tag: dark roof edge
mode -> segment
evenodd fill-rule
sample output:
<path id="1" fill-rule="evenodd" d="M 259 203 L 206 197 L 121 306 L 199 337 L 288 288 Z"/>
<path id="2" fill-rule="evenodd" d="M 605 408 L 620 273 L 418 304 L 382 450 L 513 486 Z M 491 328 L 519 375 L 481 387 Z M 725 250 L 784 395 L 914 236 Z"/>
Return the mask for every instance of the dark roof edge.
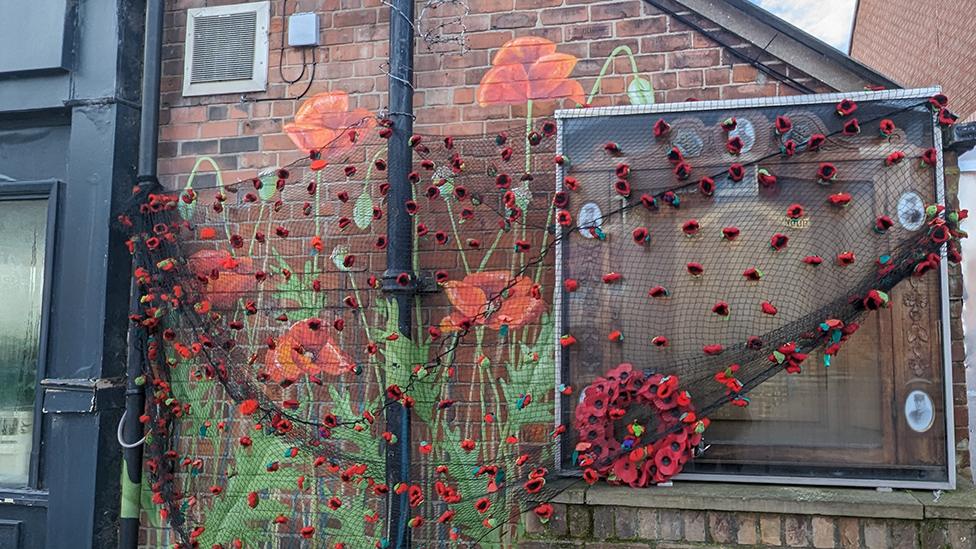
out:
<path id="1" fill-rule="evenodd" d="M 802 71 L 816 78 L 818 74 L 823 74 L 831 71 L 824 69 L 828 63 L 840 68 L 866 85 L 878 85 L 892 89 L 903 88 L 900 84 L 826 43 L 747 0 L 671 0 L 675 3 L 711 21 L 757 46 Z M 728 8 L 732 8 L 736 12 L 767 28 L 766 36 L 775 33 L 765 40 L 755 40 L 748 36 L 743 35 L 742 29 L 729 28 L 729 18 L 735 16 L 728 13 Z M 777 35 L 783 36 L 804 47 L 810 55 L 793 55 L 787 60 L 773 52 L 776 47 L 775 41 L 769 41 Z M 825 84 L 834 87 L 840 91 L 854 91 L 849 89 L 845 90 L 842 84 L 849 84 L 848 78 L 842 83 L 823 80 Z M 723 10 L 721 4 L 728 6 Z"/>
<path id="2" fill-rule="evenodd" d="M 887 88 L 902 88 L 902 86 L 881 73 L 855 59 L 803 30 L 747 0 L 724 0 L 729 4 L 781 32 L 794 38 L 816 52 L 839 64 L 853 73 L 868 81 L 875 81 L 877 85 L 881 85 Z M 799 67 L 802 71 L 804 67 Z"/>

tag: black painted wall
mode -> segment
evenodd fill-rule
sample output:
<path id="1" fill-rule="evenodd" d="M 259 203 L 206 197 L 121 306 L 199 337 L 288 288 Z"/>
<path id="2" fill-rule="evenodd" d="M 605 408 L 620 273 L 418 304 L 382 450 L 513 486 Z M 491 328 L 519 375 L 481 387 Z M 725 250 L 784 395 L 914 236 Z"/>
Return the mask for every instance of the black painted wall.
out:
<path id="1" fill-rule="evenodd" d="M 129 270 L 129 259 L 123 244 L 125 235 L 113 228 L 112 221 L 134 184 L 138 135 L 144 4 L 141 0 L 14 0 L 0 2 L 0 193 L 17 182 L 59 179 L 52 264 L 48 277 L 50 294 L 46 340 L 38 383 L 38 397 L 43 403 L 39 481 L 36 490 L 0 490 L 0 548 L 105 548 L 117 546 L 121 453 L 115 435 L 123 404 Z"/>

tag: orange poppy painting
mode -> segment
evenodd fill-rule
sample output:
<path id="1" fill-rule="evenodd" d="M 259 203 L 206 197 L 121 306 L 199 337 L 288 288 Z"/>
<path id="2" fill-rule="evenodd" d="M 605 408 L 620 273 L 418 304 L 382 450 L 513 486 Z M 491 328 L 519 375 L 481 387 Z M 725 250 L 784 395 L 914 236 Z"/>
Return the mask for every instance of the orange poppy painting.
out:
<path id="1" fill-rule="evenodd" d="M 265 372 L 272 382 L 295 382 L 304 375 L 315 375 L 321 373 L 336 375 L 349 371 L 354 365 L 353 359 L 339 348 L 324 329 L 313 329 L 305 319 L 296 323 L 276 341 L 275 348 L 268 351 L 265 358 Z"/>
<path id="2" fill-rule="evenodd" d="M 512 40 L 503 45 L 493 59 L 492 67 L 483 77 L 477 91 L 477 101 L 482 106 L 493 104 L 522 104 L 528 101 L 561 99 L 568 98 L 579 104 L 584 104 L 584 93 L 581 85 L 569 77 L 576 65 L 577 59 L 574 55 L 556 52 L 556 44 L 544 38 L 528 36 Z"/>
<path id="3" fill-rule="evenodd" d="M 508 271 L 490 271 L 470 274 L 460 281 L 450 280 L 443 285 L 446 294 L 454 309 L 441 323 L 441 329 L 448 331 L 456 330 L 466 321 L 470 321 L 473 326 L 484 326 L 498 331 L 503 325 L 512 328 L 521 327 L 538 319 L 546 308 L 544 301 L 531 295 L 533 283 L 529 277 L 519 276 L 515 278 L 515 283 L 507 291 L 502 292 L 512 279 Z M 504 294 L 489 302 L 489 298 L 500 294 Z"/>
<path id="4" fill-rule="evenodd" d="M 253 274 L 254 270 L 252 259 L 246 257 L 234 258 L 228 251 L 204 249 L 194 253 L 189 259 L 190 270 L 197 276 L 208 281 L 202 293 L 212 306 L 218 309 L 231 309 L 237 304 L 239 299 L 255 290 L 257 282 Z"/>
<path id="5" fill-rule="evenodd" d="M 284 125 L 284 131 L 298 148 L 307 153 L 319 151 L 322 159 L 338 158 L 352 150 L 358 139 L 375 124 L 375 118 L 369 111 L 360 108 L 350 111 L 348 94 L 343 91 L 317 93 L 301 105 L 296 113 L 294 122 Z"/>

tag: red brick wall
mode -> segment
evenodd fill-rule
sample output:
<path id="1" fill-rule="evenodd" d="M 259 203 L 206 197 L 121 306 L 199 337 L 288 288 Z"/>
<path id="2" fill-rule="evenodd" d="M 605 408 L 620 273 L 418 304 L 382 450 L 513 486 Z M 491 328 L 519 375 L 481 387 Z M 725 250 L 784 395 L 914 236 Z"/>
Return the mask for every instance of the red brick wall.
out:
<path id="1" fill-rule="evenodd" d="M 851 55 L 907 87 L 923 87 L 940 83 L 950 99 L 950 108 L 965 121 L 976 121 L 976 74 L 972 69 L 976 61 L 976 36 L 973 31 L 973 3 L 969 0 L 948 0 L 933 2 L 920 2 L 916 0 L 860 0 L 851 47 Z"/>
<path id="2" fill-rule="evenodd" d="M 478 105 L 477 88 L 501 45 L 519 36 L 542 36 L 556 43 L 558 51 L 578 58 L 572 74 L 588 96 L 611 51 L 624 44 L 632 50 L 639 75 L 652 81 L 656 102 L 678 102 L 689 98 L 722 99 L 793 94 L 797 92 L 744 63 L 706 37 L 639 0 L 588 2 L 577 0 L 470 0 L 471 14 L 465 18 L 469 51 L 459 56 L 456 46 L 437 46 L 433 52 L 417 41 L 415 104 L 417 132 L 458 135 L 481 135 L 524 124 L 525 105 Z M 208 0 L 180 0 L 168 4 L 164 53 L 163 102 L 159 172 L 165 186 L 182 190 L 199 156 L 210 156 L 221 169 L 224 182 L 254 177 L 259 169 L 287 164 L 303 156 L 282 128 L 293 119 L 301 100 L 294 99 L 306 89 L 307 78 L 289 85 L 279 75 L 279 51 L 284 23 L 281 2 L 272 2 L 268 89 L 265 93 L 187 97 L 181 96 L 186 15 L 187 8 L 231 2 Z M 349 95 L 349 108 L 378 112 L 385 106 L 388 78 L 382 68 L 388 54 L 387 29 L 390 9 L 377 0 L 298 0 L 287 3 L 288 12 L 313 11 L 319 13 L 322 46 L 309 52 L 317 62 L 315 78 L 305 97 L 324 91 L 346 91 Z M 784 62 L 761 52 L 700 16 L 686 14 L 700 26 L 721 33 L 724 42 L 818 91 L 833 91 Z M 623 56 L 610 63 L 593 105 L 628 104 L 627 85 L 632 80 L 631 61 Z M 382 252 L 371 251 L 369 238 L 349 239 L 349 243 L 374 271 L 382 271 Z M 299 50 L 285 49 L 281 70 L 287 78 L 296 78 L 303 68 Z M 537 101 L 532 112 L 537 120 L 572 101 Z M 425 307 L 423 324 L 436 324 L 447 309 Z M 958 436 L 965 436 L 964 412 L 966 403 L 957 401 Z M 359 184 L 327 188 L 328 197 L 343 189 L 355 196 Z M 198 171 L 196 184 L 208 185 L 208 167 Z M 329 215 L 352 207 L 335 202 Z M 433 26 L 439 21 L 430 17 L 419 24 Z M 350 161 L 369 165 L 368 155 Z M 486 239 L 495 233 L 494 226 L 485 226 Z M 438 16 L 448 19 L 452 16 L 444 7 Z M 447 305 L 441 295 L 437 304 Z M 548 436 L 540 431 L 535 438 Z"/>
<path id="3" fill-rule="evenodd" d="M 472 12 L 465 19 L 469 51 L 459 56 L 457 47 L 440 46 L 433 52 L 417 41 L 415 110 L 418 131 L 443 134 L 475 135 L 510 127 L 524 116 L 524 107 L 503 105 L 479 106 L 475 100 L 476 89 L 499 47 L 516 36 L 542 36 L 557 43 L 559 52 L 574 55 L 579 60 L 572 74 L 588 95 L 610 51 L 621 44 L 631 47 L 640 75 L 651 80 L 657 102 L 683 101 L 689 98 L 726 99 L 798 93 L 740 61 L 712 41 L 639 0 L 588 2 L 577 0 L 480 0 L 469 2 Z M 181 96 L 186 9 L 217 3 L 200 0 L 183 0 L 169 4 L 165 34 L 160 174 L 166 184 L 176 185 L 184 181 L 198 155 L 207 153 L 216 159 L 228 178 L 252 177 L 254 170 L 287 162 L 299 155 L 281 127 L 292 119 L 299 102 L 292 99 L 305 90 L 307 79 L 290 85 L 280 80 L 278 63 L 283 24 L 280 2 L 272 2 L 268 92 L 248 95 L 242 104 L 240 94 L 185 98 Z M 375 112 L 385 106 L 388 78 L 381 67 L 388 57 L 388 8 L 377 0 L 300 0 L 288 3 L 288 13 L 313 10 L 319 13 L 322 45 L 311 53 L 319 64 L 308 97 L 322 91 L 343 90 L 351 95 L 350 109 L 363 108 Z M 616 57 L 593 104 L 627 104 L 626 86 L 631 75 L 629 59 Z M 824 91 L 831 90 L 795 69 L 740 40 L 734 41 L 736 49 L 814 88 Z M 291 80 L 301 73 L 301 52 L 286 48 L 282 70 Z M 534 115 L 548 115 L 559 105 L 553 101 L 536 104 Z M 718 31 L 716 24 L 689 14 L 703 28 Z M 735 40 L 725 31 L 723 41 Z"/>

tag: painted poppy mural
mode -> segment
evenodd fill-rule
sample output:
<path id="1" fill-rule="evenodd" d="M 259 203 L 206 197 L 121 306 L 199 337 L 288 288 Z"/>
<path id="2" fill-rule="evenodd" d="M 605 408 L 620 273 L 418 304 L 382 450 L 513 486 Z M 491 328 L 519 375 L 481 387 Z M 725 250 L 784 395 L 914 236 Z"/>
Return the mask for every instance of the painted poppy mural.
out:
<path id="1" fill-rule="evenodd" d="M 224 182 L 216 161 L 212 183 L 187 182 L 179 193 L 147 194 L 127 219 L 143 300 L 132 321 L 146 332 L 145 383 L 150 388 L 147 503 L 184 546 L 271 546 L 285 538 L 328 548 L 387 547 L 390 524 L 402 523 L 418 546 L 512 547 L 522 519 L 550 521 L 564 473 L 579 482 L 641 487 L 665 482 L 699 459 L 711 429 L 721 428 L 723 409 L 756 410 L 753 390 L 775 374 L 809 375 L 819 366 L 844 369 L 848 344 L 872 311 L 886 309 L 901 280 L 941 269 L 941 246 L 953 258 L 966 214 L 935 206 L 931 166 L 932 113 L 925 101 L 878 102 L 852 98 L 843 114 L 824 101 L 811 108 L 722 109 L 591 118 L 586 107 L 561 111 L 564 134 L 556 136 L 556 119 L 532 115 L 534 102 L 584 106 L 594 101 L 616 62 L 633 70 L 624 77 L 630 104 L 651 105 L 655 95 L 627 45 L 612 49 L 587 94 L 574 72 L 579 60 L 544 38 L 522 37 L 500 46 L 476 89 L 477 105 L 526 105 L 525 126 L 474 136 L 413 135 L 408 139 L 414 168 L 405 181 L 390 182 L 385 174 L 390 122 L 352 105 L 348 93 L 322 92 L 304 101 L 284 130 L 303 158 L 241 181 Z M 410 219 L 411 272 L 388 272 L 386 223 L 392 207 Z M 882 199 L 893 187 L 918 193 L 923 221 L 908 228 Z M 389 482 L 387 454 L 393 446 L 409 447 L 413 462 L 406 482 Z M 888 134 L 845 132 L 854 103 L 864 129 L 889 119 Z M 395 297 L 412 288 L 411 333 L 404 333 Z M 390 409 L 409 417 L 409 438 L 386 421 Z M 391 184 L 410 185 L 411 195 L 403 204 L 391 204 Z M 905 157 L 885 163 L 895 145 Z M 730 132 L 749 127 L 748 139 Z"/>
<path id="2" fill-rule="evenodd" d="M 376 120 L 372 113 L 364 109 L 349 109 L 349 98 L 346 91 L 321 92 L 304 101 L 298 109 L 292 122 L 284 125 L 284 131 L 291 139 L 297 148 L 307 153 L 318 152 L 321 157 L 328 160 L 341 157 L 353 149 L 358 138 L 365 135 L 367 131 L 375 125 Z"/>
<path id="3" fill-rule="evenodd" d="M 543 299 L 532 295 L 532 280 L 525 276 L 518 276 L 513 279 L 509 271 L 489 271 L 469 274 L 461 281 L 450 280 L 443 284 L 443 288 L 454 309 L 451 314 L 442 320 L 440 326 L 443 331 L 454 331 L 466 324 L 482 325 L 494 330 L 518 328 L 536 321 L 547 308 Z"/>
<path id="4" fill-rule="evenodd" d="M 269 380 L 278 383 L 294 383 L 303 375 L 315 376 L 319 374 L 334 376 L 340 375 L 351 370 L 354 365 L 353 359 L 341 350 L 328 333 L 328 327 L 322 325 L 321 320 L 316 318 L 298 321 L 274 343 L 274 347 L 266 353 L 264 375 L 268 376 Z"/>
<path id="5" fill-rule="evenodd" d="M 567 98 L 581 105 L 584 101 L 582 85 L 569 77 L 577 63 L 576 56 L 557 52 L 556 44 L 544 38 L 530 36 L 515 39 L 504 44 L 495 55 L 492 66 L 484 76 L 477 90 L 477 102 L 483 106 L 494 104 L 524 104 L 530 101 L 552 100 Z"/>

